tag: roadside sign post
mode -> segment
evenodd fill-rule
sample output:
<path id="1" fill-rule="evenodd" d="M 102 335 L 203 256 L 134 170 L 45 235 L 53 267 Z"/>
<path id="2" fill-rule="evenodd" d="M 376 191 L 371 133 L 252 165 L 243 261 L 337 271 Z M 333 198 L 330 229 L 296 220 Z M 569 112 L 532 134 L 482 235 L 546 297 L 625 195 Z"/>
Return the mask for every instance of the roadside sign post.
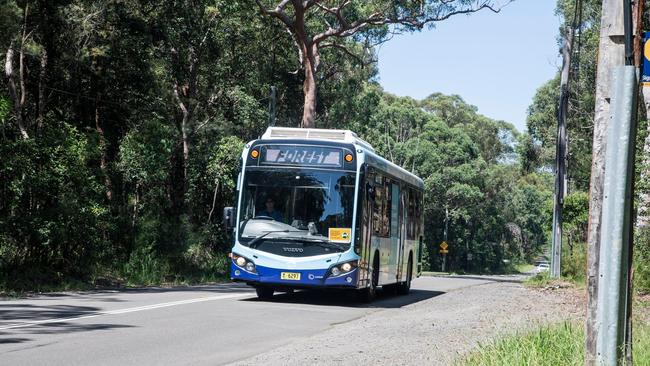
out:
<path id="1" fill-rule="evenodd" d="M 440 248 L 439 253 L 442 254 L 442 272 L 445 272 L 446 264 L 446 256 L 448 253 L 449 252 L 448 247 L 448 243 L 445 241 L 444 241 L 440 244 Z"/>

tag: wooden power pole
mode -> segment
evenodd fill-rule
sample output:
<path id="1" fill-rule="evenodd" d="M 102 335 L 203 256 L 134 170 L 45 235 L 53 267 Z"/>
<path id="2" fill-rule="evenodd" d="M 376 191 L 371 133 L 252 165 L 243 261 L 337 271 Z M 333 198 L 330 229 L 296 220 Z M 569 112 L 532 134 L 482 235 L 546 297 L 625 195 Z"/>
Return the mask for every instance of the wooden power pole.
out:
<path id="1" fill-rule="evenodd" d="M 553 221 L 552 232 L 553 230 L 551 257 L 550 278 L 559 278 L 561 274 L 562 226 L 563 228 L 563 205 L 567 190 L 566 168 L 568 139 L 566 131 L 566 122 L 568 109 L 569 89 L 569 81 L 573 41 L 575 29 L 573 24 L 568 30 L 562 50 L 563 58 L 563 65 L 561 73 L 559 105 L 557 116 L 558 124 L 556 146 L 555 196 L 554 202 Z"/>
<path id="2" fill-rule="evenodd" d="M 610 108 L 612 73 L 614 66 L 624 64 L 624 41 L 623 0 L 603 0 L 602 4 L 599 49 L 597 67 L 592 157 L 589 206 L 587 292 L 588 304 L 586 326 L 586 365 L 595 365 L 597 361 L 596 341 L 598 335 L 596 326 L 598 291 L 601 221 L 605 167 L 606 133 L 610 116 Z"/>
<path id="3" fill-rule="evenodd" d="M 596 112 L 594 138 L 590 206 L 588 308 L 586 347 L 587 351 L 586 364 L 606 365 L 632 364 L 631 299 L 631 267 L 633 244 L 632 213 L 633 209 L 634 165 L 638 84 L 638 62 L 635 63 L 634 28 L 632 0 L 604 0 L 602 9 L 600 49 L 597 77 Z M 637 24 L 641 10 L 636 1 Z M 608 111 L 606 115 L 599 115 L 604 109 Z M 594 171 L 598 165 L 604 168 Z M 602 133 L 603 139 L 596 140 Z"/>

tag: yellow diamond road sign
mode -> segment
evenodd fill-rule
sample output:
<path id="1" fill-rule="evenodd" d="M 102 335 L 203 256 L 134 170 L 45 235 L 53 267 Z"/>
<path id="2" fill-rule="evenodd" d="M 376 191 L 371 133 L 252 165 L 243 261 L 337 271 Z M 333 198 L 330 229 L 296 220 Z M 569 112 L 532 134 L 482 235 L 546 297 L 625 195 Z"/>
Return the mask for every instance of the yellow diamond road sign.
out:
<path id="1" fill-rule="evenodd" d="M 448 248 L 448 243 L 445 241 L 443 241 L 440 245 L 440 249 L 443 250 L 447 250 Z"/>

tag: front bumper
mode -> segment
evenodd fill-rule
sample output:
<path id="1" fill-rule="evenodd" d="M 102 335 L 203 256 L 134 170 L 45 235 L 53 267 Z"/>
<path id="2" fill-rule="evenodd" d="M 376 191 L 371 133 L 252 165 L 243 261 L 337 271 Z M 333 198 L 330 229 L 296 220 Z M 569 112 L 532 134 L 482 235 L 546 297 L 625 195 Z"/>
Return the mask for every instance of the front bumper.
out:
<path id="1" fill-rule="evenodd" d="M 232 281 L 243 281 L 252 284 L 256 284 L 275 285 L 283 287 L 294 287 L 298 288 L 313 287 L 333 287 L 356 288 L 358 280 L 358 268 L 355 268 L 351 271 L 345 274 L 334 277 L 327 276 L 329 269 L 311 269 L 307 270 L 295 269 L 279 269 L 260 266 L 256 266 L 256 274 L 248 272 L 231 261 L 230 268 L 230 273 Z M 281 272 L 300 273 L 300 280 L 291 280 L 281 279 Z"/>

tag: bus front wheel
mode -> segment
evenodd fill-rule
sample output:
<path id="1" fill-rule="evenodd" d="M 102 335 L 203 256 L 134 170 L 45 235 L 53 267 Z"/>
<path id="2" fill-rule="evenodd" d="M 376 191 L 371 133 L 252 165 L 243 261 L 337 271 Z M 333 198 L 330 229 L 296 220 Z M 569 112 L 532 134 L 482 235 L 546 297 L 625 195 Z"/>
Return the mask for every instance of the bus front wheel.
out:
<path id="1" fill-rule="evenodd" d="M 256 292 L 258 299 L 263 300 L 269 300 L 273 298 L 274 290 L 273 288 L 269 287 L 265 287 L 259 286 L 261 287 L 256 287 Z"/>
<path id="2" fill-rule="evenodd" d="M 376 296 L 376 290 L 378 285 L 379 275 L 379 258 L 378 253 L 376 253 L 373 262 L 371 273 L 371 277 L 370 286 L 364 289 L 359 290 L 359 298 L 361 302 L 369 303 L 373 301 Z"/>

